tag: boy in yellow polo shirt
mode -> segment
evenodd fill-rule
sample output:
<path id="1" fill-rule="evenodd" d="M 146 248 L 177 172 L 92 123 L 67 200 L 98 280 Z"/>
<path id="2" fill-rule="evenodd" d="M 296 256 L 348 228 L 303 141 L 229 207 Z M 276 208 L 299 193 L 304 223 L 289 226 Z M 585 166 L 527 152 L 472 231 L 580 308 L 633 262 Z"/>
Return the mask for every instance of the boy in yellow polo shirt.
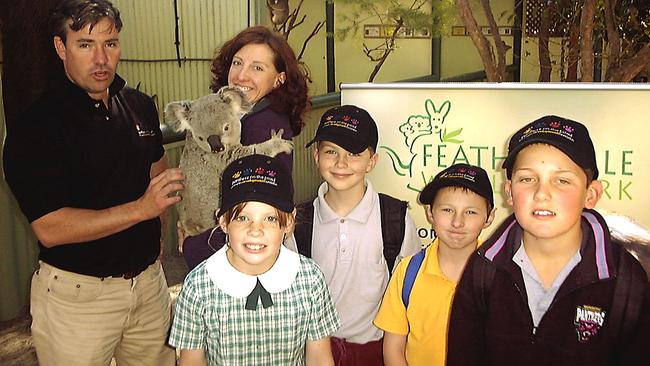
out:
<path id="1" fill-rule="evenodd" d="M 455 164 L 442 171 L 424 188 L 419 197 L 419 202 L 425 206 L 427 218 L 435 232 L 437 237 L 432 244 L 418 253 L 400 262 L 393 274 L 374 322 L 377 327 L 385 331 L 383 347 L 385 366 L 404 365 L 445 365 L 447 332 L 450 310 L 457 283 L 468 258 L 477 249 L 479 233 L 493 222 L 494 216 L 493 192 L 487 173 L 479 167 L 463 164 Z"/>

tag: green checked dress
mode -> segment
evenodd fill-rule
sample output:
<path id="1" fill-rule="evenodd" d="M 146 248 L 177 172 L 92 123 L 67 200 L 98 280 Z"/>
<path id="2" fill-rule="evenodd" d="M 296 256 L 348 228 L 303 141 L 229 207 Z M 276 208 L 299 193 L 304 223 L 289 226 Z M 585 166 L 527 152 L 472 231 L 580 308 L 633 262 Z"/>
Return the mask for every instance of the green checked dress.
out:
<path id="1" fill-rule="evenodd" d="M 231 266 L 226 257 L 227 246 L 225 246 L 189 273 L 177 301 L 169 343 L 180 349 L 203 349 L 210 365 L 241 365 L 252 366 L 305 365 L 305 346 L 307 340 L 319 340 L 332 334 L 340 325 L 340 321 L 321 272 L 313 261 L 281 246 L 280 254 L 272 269 L 259 276 L 251 276 L 239 272 Z M 271 295 L 273 305 L 265 308 L 260 300 L 256 310 L 245 309 L 247 295 L 251 293 L 258 280 Z"/>

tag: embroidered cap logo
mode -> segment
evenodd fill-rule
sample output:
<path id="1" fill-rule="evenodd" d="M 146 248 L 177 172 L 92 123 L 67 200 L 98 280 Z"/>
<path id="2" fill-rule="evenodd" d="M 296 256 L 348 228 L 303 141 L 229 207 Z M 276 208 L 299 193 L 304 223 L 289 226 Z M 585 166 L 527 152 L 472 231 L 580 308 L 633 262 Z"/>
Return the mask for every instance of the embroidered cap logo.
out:
<path id="1" fill-rule="evenodd" d="M 243 184 L 252 183 L 262 183 L 271 185 L 277 187 L 278 185 L 276 177 L 277 173 L 271 169 L 267 169 L 261 166 L 254 169 L 248 168 L 241 170 L 236 171 L 232 176 L 231 189 Z"/>
<path id="2" fill-rule="evenodd" d="M 468 181 L 472 183 L 476 183 L 476 178 L 477 172 L 474 170 L 461 167 L 454 171 L 445 172 L 441 174 L 439 178 L 458 179 L 462 179 Z"/>
<path id="3" fill-rule="evenodd" d="M 532 136 L 539 134 L 549 134 L 556 135 L 562 137 L 571 142 L 576 142 L 573 134 L 574 128 L 568 125 L 563 125 L 558 121 L 542 121 L 535 124 L 525 131 L 519 139 L 519 142 L 521 142 L 528 139 Z"/>
<path id="4" fill-rule="evenodd" d="M 332 116 L 328 116 L 324 122 L 322 127 L 333 127 L 344 128 L 353 132 L 356 133 L 359 122 L 358 120 L 348 115 L 341 116 L 336 117 Z"/>

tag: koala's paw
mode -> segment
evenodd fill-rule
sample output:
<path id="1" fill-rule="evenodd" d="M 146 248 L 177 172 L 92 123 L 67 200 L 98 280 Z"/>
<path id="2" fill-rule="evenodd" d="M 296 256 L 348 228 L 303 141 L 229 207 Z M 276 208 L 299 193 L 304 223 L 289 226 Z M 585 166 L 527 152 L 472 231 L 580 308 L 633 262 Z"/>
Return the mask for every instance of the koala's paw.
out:
<path id="1" fill-rule="evenodd" d="M 288 154 L 292 152 L 294 147 L 294 143 L 290 140 L 286 140 L 281 137 L 284 131 L 282 128 L 277 131 L 275 130 L 271 130 L 271 139 L 269 140 L 273 142 L 272 152 L 274 156 L 280 153 L 286 153 Z"/>
<path id="2" fill-rule="evenodd" d="M 262 154 L 273 157 L 281 153 L 285 153 L 290 154 L 293 150 L 294 145 L 292 141 L 283 139 L 282 136 L 283 130 L 281 129 L 277 131 L 271 129 L 271 135 L 270 139 L 258 144 L 254 145 L 252 153 Z"/>
<path id="3" fill-rule="evenodd" d="M 185 234 L 191 236 L 195 236 L 200 234 L 204 231 L 202 227 L 201 226 L 190 219 L 180 220 L 180 225 L 179 225 L 183 230 Z"/>

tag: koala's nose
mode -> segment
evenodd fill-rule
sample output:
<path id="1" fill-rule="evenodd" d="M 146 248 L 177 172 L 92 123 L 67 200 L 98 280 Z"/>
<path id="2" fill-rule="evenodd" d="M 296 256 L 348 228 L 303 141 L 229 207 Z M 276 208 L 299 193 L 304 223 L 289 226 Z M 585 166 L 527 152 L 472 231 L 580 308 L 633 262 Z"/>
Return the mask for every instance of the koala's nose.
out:
<path id="1" fill-rule="evenodd" d="M 220 137 L 217 135 L 210 135 L 207 140 L 211 148 L 212 152 L 222 152 L 225 148 L 221 141 Z"/>

